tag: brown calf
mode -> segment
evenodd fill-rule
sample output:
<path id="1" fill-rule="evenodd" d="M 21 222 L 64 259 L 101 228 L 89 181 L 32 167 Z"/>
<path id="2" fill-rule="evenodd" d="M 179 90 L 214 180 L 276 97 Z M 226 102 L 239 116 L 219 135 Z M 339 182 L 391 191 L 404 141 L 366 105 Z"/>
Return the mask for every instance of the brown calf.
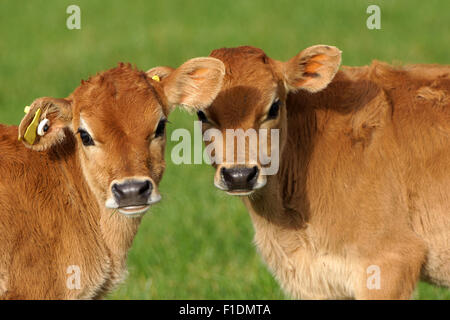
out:
<path id="1" fill-rule="evenodd" d="M 126 256 L 144 212 L 160 198 L 157 188 L 164 170 L 165 123 L 172 106 L 179 104 L 195 107 L 204 107 L 209 105 L 220 89 L 224 68 L 219 60 L 211 58 L 197 58 L 187 62 L 162 81 L 153 80 L 144 73 L 123 64 L 95 76 L 84 82 L 66 99 L 40 98 L 34 101 L 19 127 L 0 126 L 0 299 L 83 299 L 100 298 L 124 278 L 126 271 Z"/>
<path id="2" fill-rule="evenodd" d="M 262 50 L 250 47 L 214 50 L 211 56 L 222 60 L 227 68 L 222 90 L 210 107 L 198 112 L 204 130 L 215 128 L 223 132 L 227 129 L 255 129 L 264 128 L 280 130 L 280 163 L 277 175 L 263 176 L 261 163 L 238 165 L 232 160 L 216 165 L 215 185 L 231 194 L 242 195 L 255 227 L 255 242 L 265 261 L 286 292 L 294 298 L 356 298 L 363 299 L 386 298 L 410 298 L 419 277 L 441 286 L 450 286 L 450 66 L 412 66 L 398 69 L 375 61 L 371 66 L 338 70 L 342 53 L 335 47 L 315 46 L 304 50 L 287 62 L 276 61 L 266 56 Z M 224 141 L 213 141 L 223 146 Z M 246 146 L 247 157 L 251 147 Z"/>

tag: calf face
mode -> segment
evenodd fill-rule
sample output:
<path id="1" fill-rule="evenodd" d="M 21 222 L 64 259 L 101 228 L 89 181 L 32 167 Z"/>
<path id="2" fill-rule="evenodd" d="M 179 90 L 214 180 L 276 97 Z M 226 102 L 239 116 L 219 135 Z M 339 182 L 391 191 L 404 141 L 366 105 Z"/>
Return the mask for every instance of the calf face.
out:
<path id="1" fill-rule="evenodd" d="M 124 64 L 97 75 L 84 82 L 66 99 L 58 99 L 46 97 L 35 100 L 19 126 L 19 137 L 26 146 L 36 151 L 44 151 L 64 142 L 68 135 L 75 135 L 77 143 L 76 151 L 84 176 L 101 207 L 115 209 L 128 216 L 140 215 L 161 198 L 157 188 L 164 170 L 165 127 L 169 113 L 175 105 L 184 105 L 188 107 L 202 108 L 210 104 L 220 89 L 224 72 L 224 65 L 219 60 L 211 58 L 197 58 L 188 61 L 162 80 L 149 77 L 146 73 L 133 69 L 130 65 Z"/>
<path id="2" fill-rule="evenodd" d="M 338 70 L 341 60 L 341 52 L 337 48 L 323 45 L 319 45 L 305 49 L 287 62 L 276 61 L 266 56 L 262 50 L 251 47 L 242 47 L 231 49 L 219 49 L 212 52 L 211 56 L 219 59 L 225 63 L 226 73 L 221 91 L 210 107 L 198 111 L 199 120 L 203 123 L 203 131 L 214 128 L 222 132 L 221 139 L 216 139 L 205 144 L 215 144 L 214 150 L 222 150 L 223 154 L 235 154 L 231 157 L 225 157 L 223 163 L 215 164 L 216 170 L 214 181 L 218 188 L 235 195 L 249 195 L 255 190 L 265 186 L 268 175 L 276 174 L 278 164 L 262 162 L 262 157 L 271 158 L 276 161 L 272 156 L 276 150 L 280 156 L 286 140 L 287 114 L 286 101 L 288 93 L 302 89 L 313 93 L 324 89 L 330 82 Z M 225 132 L 230 129 L 241 129 L 247 141 L 245 148 L 239 147 L 229 140 Z M 238 162 L 239 156 L 246 161 Z M 250 138 L 249 131 L 253 133 L 254 138 Z M 269 166 L 273 168 L 275 164 L 275 170 L 268 170 Z"/>

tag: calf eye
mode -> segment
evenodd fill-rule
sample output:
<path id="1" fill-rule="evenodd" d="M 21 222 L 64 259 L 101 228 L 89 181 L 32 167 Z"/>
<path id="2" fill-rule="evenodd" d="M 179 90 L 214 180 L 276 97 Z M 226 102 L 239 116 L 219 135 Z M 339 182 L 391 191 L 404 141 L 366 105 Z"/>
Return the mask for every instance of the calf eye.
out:
<path id="1" fill-rule="evenodd" d="M 197 114 L 199 120 L 203 123 L 208 123 L 208 120 L 204 112 L 202 111 L 198 111 Z"/>
<path id="2" fill-rule="evenodd" d="M 80 135 L 80 137 L 84 146 L 90 146 L 94 145 L 94 142 L 92 138 L 88 132 L 83 129 L 79 128 L 78 131 L 78 132 Z"/>
<path id="3" fill-rule="evenodd" d="M 269 110 L 267 117 L 267 119 L 274 119 L 278 117 L 280 106 L 280 102 L 281 101 L 278 100 L 274 101 Z"/>
<path id="4" fill-rule="evenodd" d="M 159 122 L 155 132 L 155 138 L 163 136 L 165 131 L 165 127 L 166 125 L 167 119 L 164 118 L 159 121 Z"/>

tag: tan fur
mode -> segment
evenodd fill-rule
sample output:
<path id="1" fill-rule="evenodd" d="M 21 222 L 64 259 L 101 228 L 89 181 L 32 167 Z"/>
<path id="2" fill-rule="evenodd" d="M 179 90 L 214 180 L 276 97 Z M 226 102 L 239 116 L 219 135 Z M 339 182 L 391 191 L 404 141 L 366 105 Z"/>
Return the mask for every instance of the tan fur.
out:
<path id="1" fill-rule="evenodd" d="M 255 228 L 255 242 L 261 255 L 284 289 L 291 297 L 304 299 L 343 298 L 374 299 L 409 299 L 420 277 L 438 285 L 450 286 L 450 85 L 449 66 L 420 66 L 394 67 L 379 62 L 363 67 L 345 67 L 334 76 L 333 72 L 320 72 L 320 64 L 308 64 L 320 73 L 305 87 L 288 76 L 303 71 L 309 60 L 289 73 L 285 68 L 296 68 L 291 62 L 284 63 L 268 58 L 261 49 L 249 47 L 216 50 L 210 55 L 225 62 L 226 73 L 222 90 L 206 113 L 211 122 L 204 127 L 256 129 L 262 126 L 281 129 L 281 155 L 279 174 L 268 176 L 266 186 L 243 198 Z M 262 124 L 259 119 L 263 118 L 274 94 L 279 97 L 283 105 L 278 119 Z M 381 289 L 367 288 L 368 266 L 377 265 L 381 272 Z M 337 67 L 338 61 L 334 53 L 324 60 Z M 301 90 L 296 93 L 291 83 L 299 84 Z M 330 83 L 323 91 L 324 82 Z"/>
<path id="2" fill-rule="evenodd" d="M 164 81 L 158 82 L 152 80 L 143 72 L 134 69 L 129 65 L 121 64 L 116 68 L 111 69 L 84 81 L 67 99 L 40 98 L 34 101 L 19 127 L 0 125 L 0 246 L 0 299 L 94 299 L 101 298 L 125 278 L 127 254 L 141 220 L 141 216 L 134 218 L 128 217 L 105 206 L 106 199 L 111 196 L 111 182 L 127 178 L 144 177 L 153 182 L 153 192 L 156 192 L 165 167 L 164 157 L 165 135 L 155 137 L 155 131 L 158 124 L 180 100 L 164 94 L 166 87 L 177 86 L 178 90 L 172 90 L 171 95 L 188 97 L 192 108 L 214 98 L 220 87 L 223 75 L 219 75 L 214 79 L 207 78 L 203 84 L 212 90 L 199 92 L 179 86 L 180 76 L 184 84 L 197 80 L 175 68 L 176 75 Z M 50 120 L 49 130 L 32 145 L 23 140 L 24 133 L 39 107 L 42 111 L 41 120 L 45 118 Z M 216 59 L 206 58 L 202 62 L 188 61 L 190 72 L 199 69 L 216 74 L 217 69 L 223 68 L 223 64 Z M 73 273 L 68 273 L 68 266 L 79 266 L 81 273 L 81 289 L 74 289 L 66 284 Z M 87 125 L 95 142 L 95 146 L 83 146 L 77 129 Z"/>

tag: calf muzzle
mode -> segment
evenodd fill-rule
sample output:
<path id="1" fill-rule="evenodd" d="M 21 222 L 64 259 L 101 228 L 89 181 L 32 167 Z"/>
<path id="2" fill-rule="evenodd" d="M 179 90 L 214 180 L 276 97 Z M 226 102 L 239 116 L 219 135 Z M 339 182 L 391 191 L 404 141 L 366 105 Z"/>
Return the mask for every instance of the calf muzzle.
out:
<path id="1" fill-rule="evenodd" d="M 229 167 L 231 168 L 222 167 L 220 170 L 222 181 L 229 191 L 249 191 L 253 190 L 258 178 L 259 170 L 257 166 L 248 167 L 244 166 L 239 166 L 235 167 Z"/>
<path id="2" fill-rule="evenodd" d="M 114 183 L 111 188 L 112 193 L 117 203 L 119 208 L 141 206 L 147 205 L 151 194 L 153 189 L 153 183 L 149 180 L 127 180 L 121 183 Z"/>

